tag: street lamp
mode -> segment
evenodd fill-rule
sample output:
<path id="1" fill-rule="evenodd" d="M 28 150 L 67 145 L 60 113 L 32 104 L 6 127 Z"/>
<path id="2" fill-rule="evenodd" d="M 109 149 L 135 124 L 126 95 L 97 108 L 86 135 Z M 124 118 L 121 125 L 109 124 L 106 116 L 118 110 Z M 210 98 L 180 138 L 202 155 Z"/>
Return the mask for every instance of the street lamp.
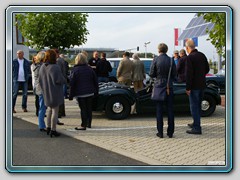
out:
<path id="1" fill-rule="evenodd" d="M 150 41 L 144 43 L 145 49 L 145 58 L 147 58 L 147 44 L 150 44 Z"/>

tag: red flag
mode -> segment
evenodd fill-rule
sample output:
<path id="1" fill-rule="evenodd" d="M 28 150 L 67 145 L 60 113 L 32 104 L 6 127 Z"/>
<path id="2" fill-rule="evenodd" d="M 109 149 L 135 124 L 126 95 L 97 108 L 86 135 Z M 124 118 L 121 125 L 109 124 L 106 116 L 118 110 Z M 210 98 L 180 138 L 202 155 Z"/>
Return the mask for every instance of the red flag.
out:
<path id="1" fill-rule="evenodd" d="M 179 38 L 179 28 L 174 28 L 174 45 L 177 46 L 179 45 L 178 36 Z"/>

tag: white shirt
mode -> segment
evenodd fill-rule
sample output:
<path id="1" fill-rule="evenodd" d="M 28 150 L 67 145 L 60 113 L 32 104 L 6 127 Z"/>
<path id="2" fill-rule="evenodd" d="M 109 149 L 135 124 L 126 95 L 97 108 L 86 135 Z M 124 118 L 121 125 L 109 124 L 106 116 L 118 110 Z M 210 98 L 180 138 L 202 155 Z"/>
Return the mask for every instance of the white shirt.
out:
<path id="1" fill-rule="evenodd" d="M 18 59 L 19 66 L 18 79 L 19 82 L 24 82 L 25 80 L 24 71 L 23 62 L 24 64 L 24 59 Z"/>

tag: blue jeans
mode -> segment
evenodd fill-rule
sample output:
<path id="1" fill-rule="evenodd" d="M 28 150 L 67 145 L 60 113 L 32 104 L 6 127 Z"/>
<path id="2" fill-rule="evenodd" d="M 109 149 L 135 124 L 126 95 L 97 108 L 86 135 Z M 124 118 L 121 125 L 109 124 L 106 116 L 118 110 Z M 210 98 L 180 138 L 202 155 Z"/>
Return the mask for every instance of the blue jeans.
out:
<path id="1" fill-rule="evenodd" d="M 165 101 L 157 101 L 156 104 L 156 109 L 157 123 L 157 127 L 158 133 L 162 134 L 163 132 L 163 124 L 164 126 L 163 119 L 164 105 L 166 102 L 166 106 L 168 118 L 168 123 L 167 134 L 169 135 L 173 135 L 174 131 L 174 126 L 175 128 L 174 121 L 173 103 L 173 90 L 170 90 L 170 95 L 168 96 L 167 97 Z"/>
<path id="2" fill-rule="evenodd" d="M 28 108 L 27 107 L 27 97 L 28 85 L 28 81 L 21 82 L 15 81 L 13 81 L 13 102 L 12 107 L 14 110 L 16 102 L 19 89 L 20 84 L 22 87 L 22 109 Z"/>
<path id="3" fill-rule="evenodd" d="M 67 84 L 64 84 L 63 87 L 64 97 L 67 98 L 68 97 L 67 90 Z"/>
<path id="4" fill-rule="evenodd" d="M 43 95 L 41 94 L 42 95 L 38 95 L 39 99 L 39 110 L 38 115 L 39 129 L 43 129 L 46 128 L 45 122 L 44 119 L 46 111 L 46 107 L 44 103 Z"/>
<path id="5" fill-rule="evenodd" d="M 189 96 L 190 105 L 190 109 L 193 119 L 193 129 L 197 131 L 201 131 L 201 124 L 200 120 L 201 116 L 201 104 L 203 97 L 203 90 L 191 90 L 191 92 Z"/>

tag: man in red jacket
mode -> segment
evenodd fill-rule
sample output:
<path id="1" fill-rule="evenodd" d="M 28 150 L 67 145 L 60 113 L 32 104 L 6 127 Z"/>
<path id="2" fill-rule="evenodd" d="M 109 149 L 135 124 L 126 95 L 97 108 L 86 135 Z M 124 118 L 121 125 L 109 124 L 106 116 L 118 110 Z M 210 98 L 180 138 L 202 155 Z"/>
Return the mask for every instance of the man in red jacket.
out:
<path id="1" fill-rule="evenodd" d="M 193 119 L 193 123 L 187 125 L 192 129 L 190 130 L 185 131 L 190 134 L 202 134 L 200 117 L 201 119 L 201 101 L 202 103 L 204 89 L 206 88 L 206 80 L 205 76 L 209 71 L 209 65 L 206 56 L 195 48 L 194 40 L 190 39 L 186 42 L 186 50 L 189 55 L 187 56 L 186 67 L 186 92 L 189 97 L 190 104 L 190 108 Z"/>

